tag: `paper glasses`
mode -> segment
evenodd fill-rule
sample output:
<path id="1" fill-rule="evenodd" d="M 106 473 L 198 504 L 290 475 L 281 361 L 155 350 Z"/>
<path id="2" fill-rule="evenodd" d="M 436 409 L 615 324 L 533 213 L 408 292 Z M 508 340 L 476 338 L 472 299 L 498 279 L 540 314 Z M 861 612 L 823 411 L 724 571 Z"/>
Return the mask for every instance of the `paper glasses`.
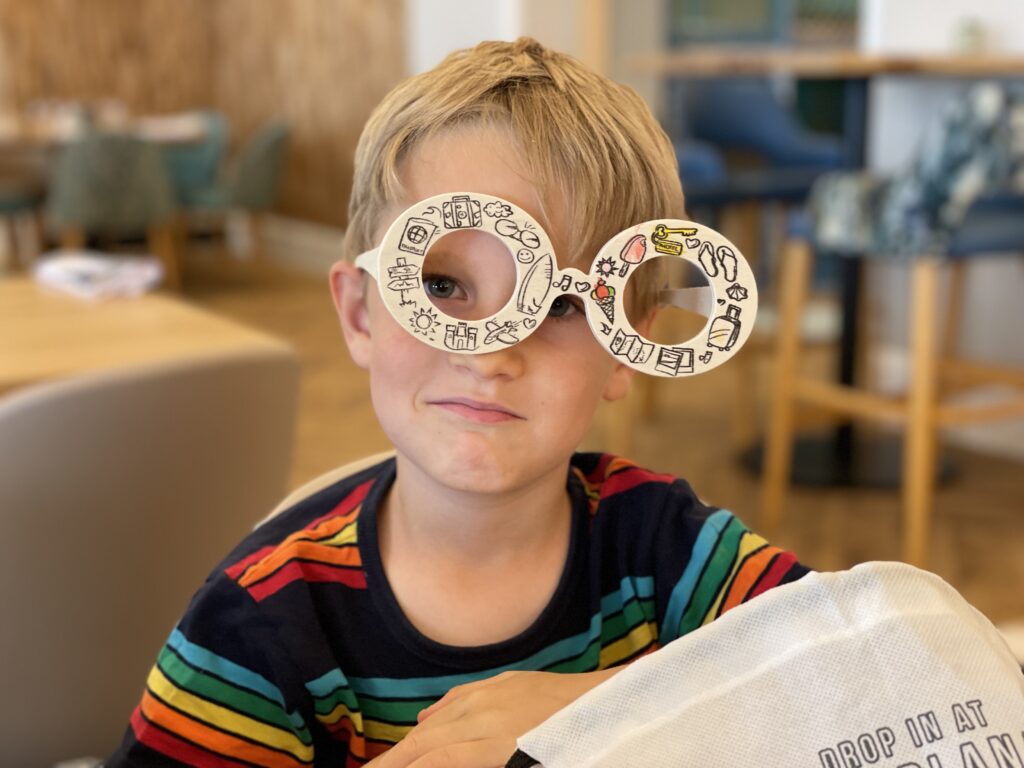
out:
<path id="1" fill-rule="evenodd" d="M 360 254 L 355 263 L 376 279 L 382 300 L 399 324 L 426 345 L 458 353 L 486 353 L 523 341 L 544 321 L 556 300 L 566 295 L 578 297 L 594 336 L 607 351 L 624 364 L 647 374 L 668 377 L 695 375 L 719 366 L 739 350 L 750 334 L 757 309 L 757 290 L 750 267 L 737 249 L 717 231 L 688 220 L 658 219 L 639 224 L 616 235 L 602 247 L 588 273 L 572 268 L 558 269 L 548 235 L 529 214 L 510 202 L 493 196 L 468 192 L 438 195 L 418 202 L 400 215 L 387 231 L 379 248 Z M 443 236 L 464 230 L 478 230 L 494 235 L 503 244 L 514 267 L 515 282 L 507 302 L 487 317 L 476 319 L 450 317 L 438 306 L 426 289 L 424 267 L 430 246 Z M 697 311 L 709 318 L 700 332 L 686 343 L 667 345 L 645 339 L 634 329 L 626 315 L 624 303 L 625 288 L 640 263 L 656 258 L 681 258 L 695 265 L 707 279 L 710 287 L 663 292 L 670 303 Z"/>

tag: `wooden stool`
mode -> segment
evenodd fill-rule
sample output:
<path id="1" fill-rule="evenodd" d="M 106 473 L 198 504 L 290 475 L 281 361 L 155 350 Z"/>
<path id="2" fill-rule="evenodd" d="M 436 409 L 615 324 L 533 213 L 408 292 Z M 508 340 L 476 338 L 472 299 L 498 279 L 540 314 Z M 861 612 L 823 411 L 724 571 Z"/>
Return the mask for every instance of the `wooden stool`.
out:
<path id="1" fill-rule="evenodd" d="M 1024 417 L 1024 370 L 960 359 L 955 356 L 955 339 L 962 312 L 961 307 L 965 262 L 923 256 L 911 262 L 909 335 L 910 381 L 905 397 L 891 397 L 804 376 L 800 371 L 800 317 L 804 310 L 811 263 L 811 246 L 803 241 L 791 241 L 784 252 L 780 285 L 780 315 L 766 449 L 760 528 L 769 536 L 779 525 L 789 483 L 793 449 L 795 412 L 798 405 L 811 405 L 834 413 L 903 427 L 904 434 L 902 489 L 903 499 L 902 557 L 908 562 L 922 567 L 926 564 L 935 485 L 937 438 L 942 427 Z M 965 405 L 945 402 L 944 395 L 976 385 L 994 383 L 1009 385 L 1020 391 L 1012 398 L 995 404 Z M 951 268 L 950 304 L 940 345 L 936 311 L 940 271 Z"/>

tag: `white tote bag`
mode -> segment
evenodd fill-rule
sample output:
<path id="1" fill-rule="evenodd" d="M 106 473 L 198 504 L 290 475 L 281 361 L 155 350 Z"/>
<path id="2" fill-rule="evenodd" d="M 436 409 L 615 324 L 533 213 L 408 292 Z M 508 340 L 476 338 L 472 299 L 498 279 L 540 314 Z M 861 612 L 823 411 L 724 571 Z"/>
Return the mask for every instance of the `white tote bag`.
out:
<path id="1" fill-rule="evenodd" d="M 519 750 L 549 768 L 659 768 L 672 766 L 786 768 L 1024 768 L 1024 679 L 1020 667 L 993 626 L 938 576 L 898 563 L 868 563 L 840 573 L 815 573 L 766 593 L 634 664 L 519 739 Z"/>

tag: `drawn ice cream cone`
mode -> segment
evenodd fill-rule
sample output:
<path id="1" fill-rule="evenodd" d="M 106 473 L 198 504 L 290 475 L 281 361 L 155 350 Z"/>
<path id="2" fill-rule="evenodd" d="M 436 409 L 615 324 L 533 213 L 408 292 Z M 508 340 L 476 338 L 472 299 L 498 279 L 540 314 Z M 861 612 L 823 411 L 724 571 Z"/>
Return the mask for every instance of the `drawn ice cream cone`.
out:
<path id="1" fill-rule="evenodd" d="M 599 279 L 596 287 L 591 291 L 590 296 L 601 309 L 608 319 L 610 323 L 614 323 L 614 303 L 615 289 L 605 283 L 604 279 Z"/>

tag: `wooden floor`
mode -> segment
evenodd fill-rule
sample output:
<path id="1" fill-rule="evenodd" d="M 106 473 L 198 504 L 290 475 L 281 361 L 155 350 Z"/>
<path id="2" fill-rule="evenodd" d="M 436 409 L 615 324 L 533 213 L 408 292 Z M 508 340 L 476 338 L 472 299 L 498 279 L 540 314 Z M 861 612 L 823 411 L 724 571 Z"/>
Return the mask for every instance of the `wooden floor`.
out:
<path id="1" fill-rule="evenodd" d="M 376 422 L 369 400 L 366 374 L 349 361 L 333 311 L 326 280 L 285 271 L 257 261 L 240 262 L 227 259 L 219 249 L 193 249 L 186 272 L 185 298 L 291 341 L 302 363 L 302 386 L 292 479 L 293 487 L 343 463 L 390 447 Z M 951 448 L 945 452 L 955 462 L 956 478 L 937 493 L 931 569 L 946 579 L 982 612 L 997 623 L 1024 618 L 1024 464 Z M 743 389 L 728 365 L 714 372 L 681 381 L 660 383 L 656 390 L 658 406 L 652 423 L 636 422 L 633 459 L 653 469 L 684 475 L 705 501 L 731 509 L 757 529 L 758 479 L 737 464 L 732 436 L 732 414 L 741 398 L 765 399 L 766 360 Z M 794 550 L 805 563 L 820 570 L 842 569 L 865 560 L 897 560 L 899 499 L 897 491 L 795 489 L 777 543 Z M 603 444 L 600 418 L 582 447 L 596 450 Z"/>

